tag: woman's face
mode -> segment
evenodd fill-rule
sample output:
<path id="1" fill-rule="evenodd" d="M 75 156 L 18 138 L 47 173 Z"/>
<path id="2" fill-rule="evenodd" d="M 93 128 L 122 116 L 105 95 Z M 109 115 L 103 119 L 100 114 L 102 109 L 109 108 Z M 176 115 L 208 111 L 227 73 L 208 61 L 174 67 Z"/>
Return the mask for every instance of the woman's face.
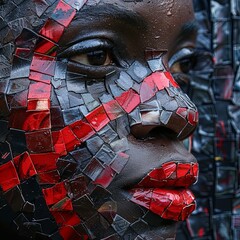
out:
<path id="1" fill-rule="evenodd" d="M 191 0 L 131 1 L 114 0 L 87 1 L 75 1 L 68 0 L 67 3 L 57 1 L 47 13 L 48 18 L 43 26 L 35 30 L 23 30 L 15 41 L 15 52 L 11 74 L 7 79 L 6 90 L 1 101 L 6 103 L 9 113 L 1 118 L 8 132 L 1 135 L 2 143 L 9 155 L 2 159 L 0 170 L 0 184 L 3 190 L 2 199 L 7 204 L 0 214 L 9 213 L 8 221 L 1 220 L 3 226 L 8 229 L 14 229 L 22 236 L 36 238 L 47 235 L 52 237 L 61 235 L 65 239 L 118 239 L 172 239 L 175 235 L 177 222 L 186 219 L 195 208 L 194 197 L 187 188 L 196 181 L 198 171 L 196 161 L 183 144 L 183 140 L 187 139 L 195 129 L 198 119 L 197 111 L 194 105 L 180 89 L 170 73 L 168 62 L 183 50 L 194 48 L 195 31 Z M 175 69 L 180 69 L 175 61 Z"/>

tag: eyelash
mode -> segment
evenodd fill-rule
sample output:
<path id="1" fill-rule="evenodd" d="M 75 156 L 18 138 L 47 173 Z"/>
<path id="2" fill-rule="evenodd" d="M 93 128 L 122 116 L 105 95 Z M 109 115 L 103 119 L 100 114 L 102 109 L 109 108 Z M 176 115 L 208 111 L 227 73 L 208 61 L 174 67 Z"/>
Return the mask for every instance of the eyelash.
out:
<path id="1" fill-rule="evenodd" d="M 191 70 L 197 71 L 199 63 L 203 63 L 205 62 L 206 64 L 200 68 L 198 69 L 201 70 L 201 71 L 207 67 L 210 68 L 213 63 L 213 57 L 211 53 L 206 51 L 198 50 L 200 49 L 194 49 L 184 48 L 182 49 L 174 55 L 172 57 L 169 61 L 169 67 L 171 68 L 175 63 L 180 62 L 186 60 L 190 60 L 194 61 L 193 63 L 193 67 Z"/>
<path id="2" fill-rule="evenodd" d="M 178 63 L 184 60 L 188 60 L 192 58 L 195 58 L 196 56 L 196 51 L 193 49 L 188 48 L 184 48 L 182 49 L 172 56 L 170 60 L 169 61 L 169 66 L 170 68 L 174 66 L 174 64 Z"/>
<path id="3" fill-rule="evenodd" d="M 84 40 L 80 42 L 74 44 L 60 51 L 58 54 L 59 57 L 71 57 L 71 56 L 96 50 L 97 49 L 103 48 L 108 49 L 112 48 L 113 44 L 109 41 L 105 39 L 101 39 L 95 38 L 97 39 L 90 39 Z"/>
<path id="4" fill-rule="evenodd" d="M 93 39 L 87 39 L 72 45 L 58 52 L 58 60 L 68 59 L 68 69 L 72 70 L 91 77 L 102 78 L 111 73 L 117 70 L 115 68 L 124 68 L 127 66 L 126 62 L 122 59 L 114 47 L 114 44 L 110 41 L 106 39 L 100 39 L 97 38 Z M 87 58 L 91 55 L 101 51 L 109 57 L 111 58 L 110 64 L 104 65 L 96 65 L 86 64 L 79 62 L 77 58 L 80 57 L 80 59 Z"/>
<path id="5" fill-rule="evenodd" d="M 111 55 L 114 65 L 118 66 L 119 64 L 118 55 L 114 49 L 113 47 L 113 43 L 105 39 L 92 39 L 88 40 L 85 40 L 81 42 L 75 44 L 69 47 L 62 51 L 58 54 L 58 58 L 66 58 L 71 61 L 71 58 L 76 57 L 80 55 L 87 54 L 85 55 L 90 54 L 99 51 L 101 51 L 109 53 Z"/>
<path id="6" fill-rule="evenodd" d="M 213 68 L 213 56 L 208 52 L 196 49 L 183 48 L 178 52 L 174 55 L 172 57 L 169 61 L 169 64 L 170 70 L 174 76 L 175 79 L 183 90 L 186 88 L 189 83 L 190 79 L 190 77 L 199 71 L 203 72 L 204 71 L 209 72 L 210 75 Z M 186 69 L 187 69 L 186 73 L 183 69 L 179 69 L 185 66 L 181 66 L 181 64 L 186 64 Z M 175 65 L 177 64 L 180 65 L 174 68 L 174 66 Z M 175 70 L 177 69 L 178 71 Z"/>

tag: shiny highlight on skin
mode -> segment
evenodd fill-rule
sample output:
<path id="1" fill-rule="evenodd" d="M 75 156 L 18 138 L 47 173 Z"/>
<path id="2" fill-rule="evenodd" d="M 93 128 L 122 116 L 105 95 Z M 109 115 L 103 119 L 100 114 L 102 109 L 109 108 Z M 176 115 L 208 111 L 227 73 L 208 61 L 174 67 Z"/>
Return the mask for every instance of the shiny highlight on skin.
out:
<path id="1" fill-rule="evenodd" d="M 94 66 L 84 64 L 73 54 L 85 54 L 69 50 L 69 45 L 73 44 L 69 35 L 75 37 L 81 42 L 81 32 L 85 27 L 75 20 L 75 16 L 81 17 L 81 8 L 87 6 L 90 10 L 98 5 L 89 6 L 87 1 L 60 0 L 56 2 L 49 17 L 38 33 L 39 40 L 33 48 L 32 57 L 25 59 L 32 50 L 25 47 L 25 42 L 29 35 L 34 38 L 37 34 L 25 29 L 19 36 L 13 62 L 22 59 L 29 62 L 29 75 L 19 80 L 20 92 L 9 84 L 12 93 L 7 92 L 10 113 L 7 117 L 7 130 L 23 134 L 25 142 L 12 157 L 4 157 L 0 169 L 0 185 L 11 209 L 14 213 L 13 220 L 19 234 L 31 238 L 61 238 L 65 240 L 80 239 L 120 239 L 125 236 L 132 239 L 153 234 L 151 230 L 154 218 L 148 216 L 152 214 L 163 222 L 157 226 L 156 232 L 160 234 L 167 224 L 159 216 L 168 220 L 178 221 L 186 218 L 194 208 L 194 198 L 189 190 L 184 189 L 194 183 L 197 177 L 197 166 L 194 159 L 183 147 L 180 141 L 190 136 L 197 126 L 198 114 L 196 107 L 182 91 L 168 70 L 164 60 L 170 52 L 157 49 L 162 45 L 164 49 L 171 47 L 180 30 L 177 26 L 161 44 L 153 36 L 160 32 L 152 32 L 152 25 L 155 26 L 158 15 L 152 16 L 144 7 L 147 3 L 150 9 L 155 9 L 155 3 L 144 1 L 136 3 L 125 2 L 123 6 L 130 12 L 136 12 L 138 17 L 143 15 L 143 21 L 148 22 L 148 34 L 137 25 L 129 27 L 134 29 L 135 36 L 125 35 L 125 24 L 107 12 L 105 20 L 113 18 L 109 25 L 99 21 L 103 26 L 110 29 L 117 37 L 122 36 L 128 47 L 124 47 L 115 42 L 113 49 L 132 51 L 125 55 L 120 65 Z M 149 142 L 154 149 L 154 155 L 151 150 L 143 151 L 151 160 L 147 164 L 139 152 L 133 152 L 131 146 L 142 146 Z M 132 201 L 124 198 L 124 186 L 129 180 L 132 184 L 136 178 L 140 180 L 133 193 Z M 170 221 L 167 230 L 162 232 L 161 238 L 175 236 L 175 222 Z M 25 71 L 16 64 L 12 69 L 9 82 L 14 83 L 16 75 Z M 121 17 L 124 12 L 117 7 L 123 1 L 103 1 L 98 4 L 111 8 L 112 4 L 116 5 Z M 150 137 L 155 130 L 164 129 L 156 139 Z M 10 143 L 6 142 L 11 152 L 17 142 L 12 138 Z M 99 95 L 95 91 L 102 78 L 104 82 Z M 150 197 L 148 208 L 138 200 Z M 193 19 L 182 14 L 182 24 Z M 99 20 L 90 25 L 98 32 Z M 25 231 L 26 221 L 33 231 Z M 67 56 L 61 53 L 66 47 L 69 52 Z M 83 82 L 86 88 L 78 95 Z M 173 13 L 178 12 L 174 4 L 172 8 Z M 139 233 L 139 223 L 144 226 Z M 29 187 L 33 185 L 36 187 L 35 192 Z M 91 35 L 94 31 L 89 32 L 89 24 L 86 31 Z M 180 163 L 186 158 L 188 163 Z M 122 205 L 126 206 L 125 210 L 120 209 Z M 163 141 L 165 146 L 157 145 Z M 171 159 L 175 153 L 177 159 Z M 150 169 L 155 169 L 146 176 Z M 102 31 L 98 38 L 106 32 Z M 135 141 L 129 140 L 130 135 Z M 25 81 L 29 83 L 26 88 Z M 115 34 L 116 29 L 120 34 Z M 38 230 L 34 231 L 36 225 Z"/>

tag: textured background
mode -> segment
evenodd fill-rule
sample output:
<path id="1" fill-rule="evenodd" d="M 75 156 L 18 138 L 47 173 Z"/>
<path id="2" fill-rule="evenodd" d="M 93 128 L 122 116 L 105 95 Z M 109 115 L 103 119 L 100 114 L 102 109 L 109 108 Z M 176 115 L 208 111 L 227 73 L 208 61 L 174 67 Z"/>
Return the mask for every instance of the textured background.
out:
<path id="1" fill-rule="evenodd" d="M 178 240 L 192 239 L 213 240 L 235 240 L 240 239 L 240 218 L 239 163 L 240 107 L 240 70 L 239 66 L 240 56 L 240 0 L 220 0 L 216 1 L 206 0 L 194 0 L 196 16 L 200 25 L 198 41 L 199 60 L 193 71 L 191 81 L 184 87 L 198 107 L 200 114 L 200 124 L 194 136 L 193 147 L 194 153 L 200 164 L 200 179 L 193 189 L 197 197 L 198 208 L 186 223 L 185 221 L 179 230 Z M 10 3 L 7 8 L 0 8 L 0 37 L 4 42 L 4 46 L 0 52 L 0 89 L 5 87 L 3 79 L 9 75 L 11 58 L 13 48 L 12 41 L 22 28 L 31 26 L 38 27 L 45 17 L 37 18 L 45 12 L 47 6 L 53 4 L 54 0 L 48 0 L 37 9 L 34 4 L 28 5 L 23 12 L 19 12 L 15 5 L 21 4 L 24 0 L 15 0 Z M 0 105 L 2 115 L 7 111 L 5 105 Z M 18 20 L 14 20 L 17 16 L 25 16 Z M 7 1 L 8 0 L 0 0 L 0 4 Z M 1 128 L 3 128 L 4 121 L 1 121 Z M 211 64 L 213 58 L 215 65 Z M 1 137 L 5 136 L 3 131 Z"/>
<path id="2" fill-rule="evenodd" d="M 194 153 L 198 160 L 200 165 L 200 177 L 198 182 L 193 189 L 197 197 L 197 201 L 198 205 L 197 209 L 187 222 L 184 222 L 179 230 L 178 240 L 192 239 L 211 240 L 235 240 L 240 239 L 240 194 L 239 167 L 240 153 L 239 149 L 240 145 L 239 139 L 240 127 L 240 69 L 239 65 L 240 57 L 240 0 L 194 0 L 196 16 L 200 25 L 200 30 L 198 38 L 198 49 L 202 56 L 205 55 L 192 72 L 192 79 L 185 87 L 193 101 L 197 104 L 200 114 L 200 124 L 194 136 L 193 147 Z M 214 65 L 211 64 L 209 53 L 212 54 Z"/>

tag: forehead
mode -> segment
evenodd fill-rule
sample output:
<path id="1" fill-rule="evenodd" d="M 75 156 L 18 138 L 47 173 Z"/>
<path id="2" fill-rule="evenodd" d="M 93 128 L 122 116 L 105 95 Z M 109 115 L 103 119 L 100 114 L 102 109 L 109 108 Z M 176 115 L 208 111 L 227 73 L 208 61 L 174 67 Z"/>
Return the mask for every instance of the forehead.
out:
<path id="1" fill-rule="evenodd" d="M 165 49 L 169 49 L 169 44 L 177 37 L 180 32 L 181 28 L 184 24 L 193 20 L 192 0 L 180 0 L 176 1 L 172 0 L 162 0 L 158 1 L 142 0 L 135 1 L 113 0 L 112 1 L 108 0 L 93 1 L 89 0 L 86 5 L 82 8 L 69 27 L 74 31 L 69 31 L 66 29 L 67 34 L 64 34 L 68 41 L 77 33 L 80 35 L 84 31 L 89 33 L 89 26 L 91 26 L 91 31 L 94 32 L 106 31 L 110 29 L 111 32 L 121 32 L 127 35 L 135 34 L 135 29 L 138 33 L 139 40 L 144 41 L 142 46 Z M 127 27 L 131 24 L 131 28 Z M 64 43 L 66 39 L 62 39 Z"/>
<path id="2" fill-rule="evenodd" d="M 135 12 L 145 19 L 149 21 L 153 24 L 154 23 L 159 24 L 160 22 L 165 23 L 167 22 L 171 24 L 171 22 L 175 19 L 179 20 L 179 25 L 182 22 L 188 21 L 193 18 L 192 0 L 134 0 L 98 0 L 98 4 L 89 4 L 93 7 L 104 6 L 109 8 L 113 7 L 117 7 L 125 11 Z"/>

